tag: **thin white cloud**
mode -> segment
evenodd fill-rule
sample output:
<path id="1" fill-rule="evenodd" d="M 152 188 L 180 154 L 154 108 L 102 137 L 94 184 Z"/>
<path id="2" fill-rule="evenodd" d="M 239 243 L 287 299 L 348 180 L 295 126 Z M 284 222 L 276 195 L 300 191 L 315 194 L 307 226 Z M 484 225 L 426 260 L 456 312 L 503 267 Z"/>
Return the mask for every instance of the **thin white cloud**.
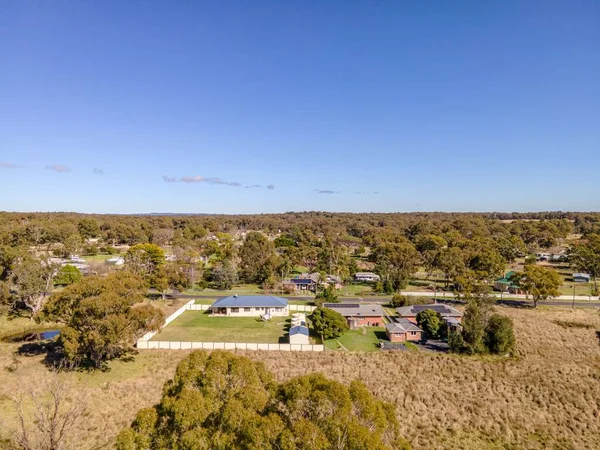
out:
<path id="1" fill-rule="evenodd" d="M 332 194 L 340 194 L 341 192 L 342 191 L 337 191 L 325 189 L 314 189 L 314 193 L 315 192 L 319 194 L 331 195 Z"/>
<path id="2" fill-rule="evenodd" d="M 18 168 L 22 168 L 23 166 L 18 164 L 7 162 L 0 162 L 0 168 L 13 169 Z"/>
<path id="3" fill-rule="evenodd" d="M 46 170 L 50 170 L 54 171 L 58 173 L 66 173 L 71 172 L 71 168 L 67 166 L 59 164 L 55 164 L 53 165 L 49 165 L 45 166 Z"/>
<path id="4" fill-rule="evenodd" d="M 214 185 L 220 185 L 236 187 L 242 187 L 247 189 L 258 188 L 264 188 L 264 186 L 259 184 L 245 185 L 239 182 L 235 181 L 229 181 L 216 177 L 190 176 L 184 176 L 179 178 L 166 175 L 162 176 L 164 182 L 169 183 L 175 183 L 179 182 L 189 184 L 200 183 L 204 183 Z M 274 185 L 270 184 L 265 189 L 271 190 L 275 189 Z"/>
<path id="5" fill-rule="evenodd" d="M 93 171 L 94 174 L 99 175 L 104 175 L 104 170 L 98 168 L 94 168 Z"/>
<path id="6" fill-rule="evenodd" d="M 359 191 L 361 192 L 356 192 L 357 195 L 380 195 L 380 192 L 374 191 Z"/>

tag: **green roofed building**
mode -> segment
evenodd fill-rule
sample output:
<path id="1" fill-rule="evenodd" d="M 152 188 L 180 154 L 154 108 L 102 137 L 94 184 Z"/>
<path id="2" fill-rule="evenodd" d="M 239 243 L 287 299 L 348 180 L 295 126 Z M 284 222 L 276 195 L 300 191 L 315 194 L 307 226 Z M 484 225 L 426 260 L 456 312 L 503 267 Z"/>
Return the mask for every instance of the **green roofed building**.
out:
<path id="1" fill-rule="evenodd" d="M 509 271 L 503 277 L 498 279 L 494 281 L 494 289 L 498 291 L 503 292 L 517 293 L 519 290 L 518 286 L 510 278 L 517 272 L 513 271 Z"/>

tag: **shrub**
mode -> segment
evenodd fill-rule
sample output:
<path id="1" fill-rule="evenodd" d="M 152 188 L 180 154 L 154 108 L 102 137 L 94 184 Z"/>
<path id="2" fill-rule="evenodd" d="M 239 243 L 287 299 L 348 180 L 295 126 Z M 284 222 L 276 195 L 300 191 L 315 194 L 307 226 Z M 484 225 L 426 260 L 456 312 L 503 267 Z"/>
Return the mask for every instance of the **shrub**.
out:
<path id="1" fill-rule="evenodd" d="M 515 338 L 513 328 L 513 323 L 510 318 L 497 314 L 493 314 L 489 319 L 485 331 L 484 343 L 489 352 L 495 354 L 502 354 L 513 353 L 515 349 Z"/>
<path id="2" fill-rule="evenodd" d="M 328 285 L 326 288 L 319 291 L 315 298 L 315 303 L 317 306 L 321 306 L 325 303 L 339 303 L 337 292 L 336 294 L 335 289 L 332 285 Z"/>
<path id="3" fill-rule="evenodd" d="M 58 272 L 54 280 L 54 284 L 60 286 L 64 286 L 79 282 L 83 276 L 78 268 L 72 265 L 64 265 Z"/>
<path id="4" fill-rule="evenodd" d="M 447 327 L 440 313 L 433 310 L 428 309 L 418 313 L 416 317 L 418 326 L 424 331 L 428 338 L 433 339 L 442 339 L 446 337 L 446 333 Z"/>
<path id="5" fill-rule="evenodd" d="M 390 449 L 408 450 L 411 446 L 400 436 L 399 425 L 393 405 L 376 399 L 362 383 L 355 381 L 347 386 L 317 373 L 294 378 L 281 384 L 274 381 L 274 376 L 262 364 L 229 352 L 217 350 L 211 353 L 197 351 L 190 354 L 178 365 L 174 379 L 166 384 L 160 404 L 154 407 L 141 410 L 130 428 L 124 429 L 117 438 L 117 450 L 202 449 L 301 449 L 328 450 L 333 448 L 386 450 Z"/>
<path id="6" fill-rule="evenodd" d="M 325 339 L 333 339 L 338 337 L 347 332 L 349 328 L 346 319 L 338 312 L 328 308 L 318 307 L 313 313 L 311 317 L 314 329 Z"/>

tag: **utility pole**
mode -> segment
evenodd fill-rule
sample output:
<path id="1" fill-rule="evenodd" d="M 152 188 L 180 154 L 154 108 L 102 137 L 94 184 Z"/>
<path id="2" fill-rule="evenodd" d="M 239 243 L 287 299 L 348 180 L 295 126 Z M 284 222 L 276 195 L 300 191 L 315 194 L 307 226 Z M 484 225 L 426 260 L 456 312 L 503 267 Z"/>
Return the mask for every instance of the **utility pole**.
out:
<path id="1" fill-rule="evenodd" d="M 576 286 L 577 285 L 573 284 L 573 294 L 572 305 L 572 309 L 574 309 L 575 297 L 575 290 Z"/>

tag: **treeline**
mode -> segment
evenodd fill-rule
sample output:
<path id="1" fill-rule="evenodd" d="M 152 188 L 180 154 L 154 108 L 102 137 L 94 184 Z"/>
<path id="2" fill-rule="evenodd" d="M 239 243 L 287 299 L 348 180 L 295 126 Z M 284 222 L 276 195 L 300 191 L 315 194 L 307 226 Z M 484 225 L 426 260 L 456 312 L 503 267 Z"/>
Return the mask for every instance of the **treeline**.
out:
<path id="1" fill-rule="evenodd" d="M 587 229 L 577 255 L 572 255 L 577 268 L 595 276 L 599 271 L 596 251 L 589 254 L 590 243 L 596 242 L 594 231 L 599 230 L 600 214 L 566 213 L 538 213 L 529 215 L 420 213 L 408 214 L 356 214 L 307 212 L 296 213 L 238 216 L 161 216 L 4 213 L 0 214 L 0 298 L 16 300 L 36 313 L 55 280 L 56 269 L 46 262 L 36 263 L 34 257 L 61 256 L 117 252 L 114 246 L 125 244 L 131 247 L 126 256 L 128 270 L 145 278 L 148 284 L 162 292 L 193 287 L 227 289 L 239 282 L 260 284 L 264 289 L 273 289 L 299 267 L 309 272 L 334 275 L 348 281 L 358 270 L 374 270 L 382 280 L 373 287 L 376 292 L 393 293 L 405 289 L 410 279 L 422 268 L 429 273 L 441 274 L 447 287 L 468 291 L 473 284 L 489 284 L 503 273 L 507 265 L 516 259 L 559 244 L 571 233 Z M 171 260 L 167 263 L 164 258 L 165 247 L 170 248 Z M 63 274 L 61 280 L 77 279 L 77 274 Z"/>
<path id="2" fill-rule="evenodd" d="M 530 213 L 367 213 L 362 214 L 315 212 L 295 213 L 250 215 L 166 215 L 162 216 L 144 215 L 87 215 L 72 213 L 0 213 L 0 243 L 12 245 L 37 245 L 61 243 L 70 236 L 78 234 L 82 237 L 100 237 L 108 244 L 133 244 L 149 242 L 160 244 L 173 239 L 176 246 L 200 239 L 208 233 L 236 233 L 253 230 L 275 235 L 280 233 L 324 235 L 334 233 L 361 240 L 370 234 L 378 234 L 377 230 L 394 230 L 406 235 L 414 234 L 426 227 L 436 235 L 454 229 L 466 235 L 493 235 L 499 232 L 520 236 L 526 244 L 539 244 L 547 247 L 555 238 L 556 233 L 570 232 L 587 234 L 600 232 L 600 213 L 570 213 L 564 212 Z"/>

